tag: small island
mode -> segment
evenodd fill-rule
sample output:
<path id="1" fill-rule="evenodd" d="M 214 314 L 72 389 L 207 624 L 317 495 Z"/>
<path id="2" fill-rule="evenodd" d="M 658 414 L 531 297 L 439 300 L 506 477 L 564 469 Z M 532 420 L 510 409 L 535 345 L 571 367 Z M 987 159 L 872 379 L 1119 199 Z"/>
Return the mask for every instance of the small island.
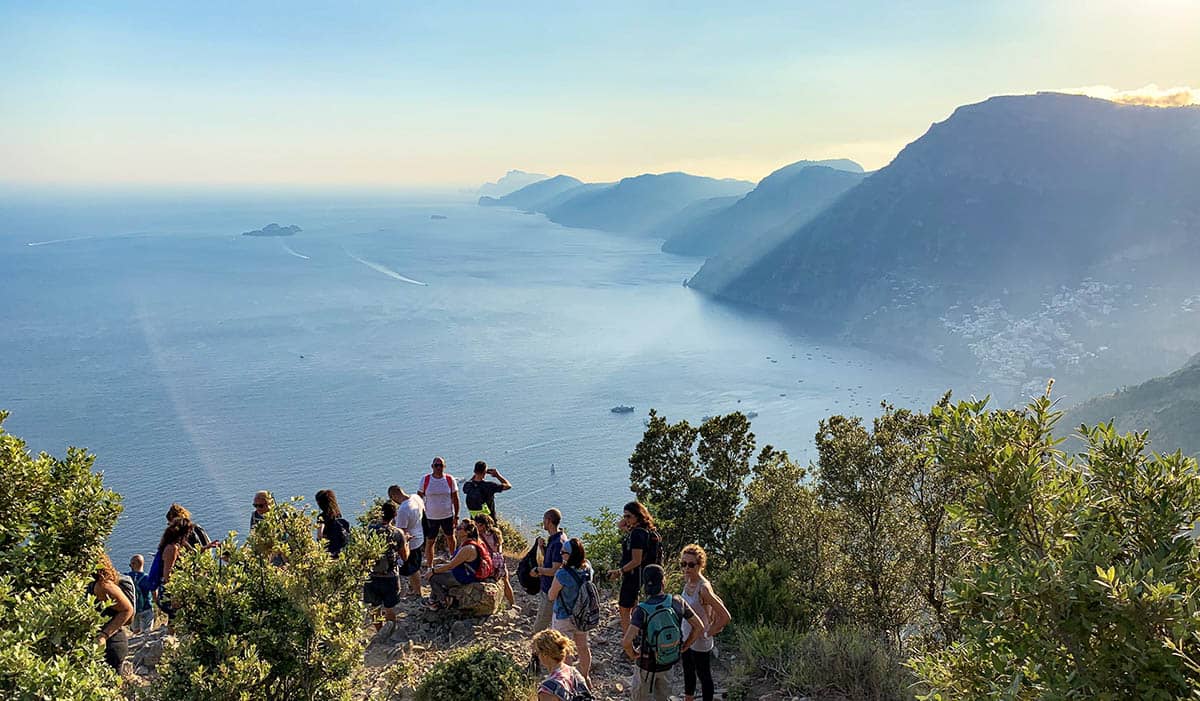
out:
<path id="1" fill-rule="evenodd" d="M 291 236 L 298 233 L 302 230 L 298 225 L 282 226 L 276 223 L 271 223 L 261 229 L 245 232 L 242 234 L 243 236 L 272 237 Z"/>
<path id="2" fill-rule="evenodd" d="M 609 410 L 612 412 L 618 414 L 631 413 L 635 410 L 633 406 L 625 405 L 618 405 Z"/>

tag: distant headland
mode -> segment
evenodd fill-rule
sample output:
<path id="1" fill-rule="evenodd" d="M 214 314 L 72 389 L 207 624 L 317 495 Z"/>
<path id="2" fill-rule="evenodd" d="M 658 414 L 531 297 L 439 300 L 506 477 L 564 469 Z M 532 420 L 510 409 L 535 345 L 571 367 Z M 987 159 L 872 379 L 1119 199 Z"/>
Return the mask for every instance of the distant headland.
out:
<path id="1" fill-rule="evenodd" d="M 244 232 L 242 236 L 274 237 L 291 236 L 303 230 L 298 225 L 282 226 L 276 223 L 272 223 L 260 229 Z"/>

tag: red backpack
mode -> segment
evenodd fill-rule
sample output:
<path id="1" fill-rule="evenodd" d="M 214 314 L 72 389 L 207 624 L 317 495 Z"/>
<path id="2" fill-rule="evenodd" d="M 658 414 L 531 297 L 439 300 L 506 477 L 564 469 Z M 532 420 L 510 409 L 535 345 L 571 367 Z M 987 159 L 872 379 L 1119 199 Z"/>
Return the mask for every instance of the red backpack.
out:
<path id="1" fill-rule="evenodd" d="M 490 550 L 485 544 L 478 540 L 468 540 L 463 544 L 474 546 L 479 558 L 478 564 L 474 571 L 475 579 L 480 581 L 491 579 L 495 574 L 496 570 Z"/>

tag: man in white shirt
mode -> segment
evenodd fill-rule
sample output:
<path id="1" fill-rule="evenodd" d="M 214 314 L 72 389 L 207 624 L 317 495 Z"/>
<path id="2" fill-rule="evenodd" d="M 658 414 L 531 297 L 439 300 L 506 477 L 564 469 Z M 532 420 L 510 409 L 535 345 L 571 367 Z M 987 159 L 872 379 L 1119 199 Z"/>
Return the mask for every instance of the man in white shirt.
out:
<path id="1" fill-rule="evenodd" d="M 424 476 L 417 490 L 417 495 L 423 499 L 425 506 L 424 535 L 425 543 L 426 567 L 432 567 L 434 548 L 439 532 L 445 535 L 449 553 L 453 554 L 456 550 L 455 531 L 459 516 L 460 504 L 457 484 L 453 477 L 447 473 L 444 459 L 436 456 L 431 463 L 431 473 Z"/>
<path id="2" fill-rule="evenodd" d="M 398 504 L 397 512 L 392 524 L 404 531 L 408 538 L 409 552 L 408 558 L 400 565 L 399 572 L 400 577 L 407 577 L 410 583 L 410 596 L 420 599 L 422 595 L 420 571 L 423 556 L 425 507 L 421 496 L 406 494 L 399 485 L 393 485 L 388 488 L 389 499 Z"/>

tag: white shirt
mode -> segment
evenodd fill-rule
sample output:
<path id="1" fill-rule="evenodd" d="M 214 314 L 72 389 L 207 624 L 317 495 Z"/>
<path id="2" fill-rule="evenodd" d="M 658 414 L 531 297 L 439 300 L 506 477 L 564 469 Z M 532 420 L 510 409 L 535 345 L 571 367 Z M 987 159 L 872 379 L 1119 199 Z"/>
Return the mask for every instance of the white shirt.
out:
<path id="1" fill-rule="evenodd" d="M 426 517 L 431 520 L 439 520 L 451 518 L 455 515 L 452 497 L 458 491 L 456 482 L 452 476 L 444 472 L 442 478 L 437 478 L 431 473 L 422 478 L 417 491 L 424 493 L 425 511 Z"/>
<path id="2" fill-rule="evenodd" d="M 410 537 L 408 543 L 410 549 L 419 549 L 424 543 L 422 520 L 424 512 L 424 503 L 420 496 L 412 494 L 402 503 L 398 505 L 396 516 L 393 521 L 393 525 L 401 529 Z"/>

